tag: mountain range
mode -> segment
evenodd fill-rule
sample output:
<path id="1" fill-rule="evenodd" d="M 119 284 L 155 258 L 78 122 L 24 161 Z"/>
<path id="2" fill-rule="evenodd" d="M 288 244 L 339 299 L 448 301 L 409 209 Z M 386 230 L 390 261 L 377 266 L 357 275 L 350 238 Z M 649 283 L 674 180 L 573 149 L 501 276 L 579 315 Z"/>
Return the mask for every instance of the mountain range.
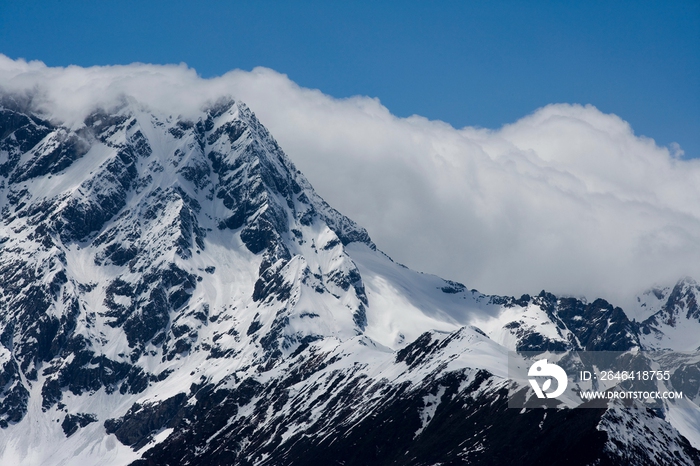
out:
<path id="1" fill-rule="evenodd" d="M 700 464 L 700 358 L 694 356 L 700 346 L 700 285 L 691 278 L 641 294 L 634 309 L 622 309 L 606 301 L 554 295 L 545 291 L 517 297 L 486 295 L 453 281 L 407 269 L 380 251 L 366 230 L 325 203 L 247 106 L 229 97 L 209 104 L 194 118 L 165 114 L 125 96 L 117 106 L 96 109 L 80 123 L 68 126 L 34 108 L 29 98 L 4 93 L 0 103 L 0 464 L 91 465 L 371 465 L 542 464 L 591 465 Z M 670 387 L 684 390 L 684 410 L 606 404 L 594 409 L 509 409 L 508 394 L 518 382 L 508 377 L 508 351 L 659 351 L 672 356 Z"/>

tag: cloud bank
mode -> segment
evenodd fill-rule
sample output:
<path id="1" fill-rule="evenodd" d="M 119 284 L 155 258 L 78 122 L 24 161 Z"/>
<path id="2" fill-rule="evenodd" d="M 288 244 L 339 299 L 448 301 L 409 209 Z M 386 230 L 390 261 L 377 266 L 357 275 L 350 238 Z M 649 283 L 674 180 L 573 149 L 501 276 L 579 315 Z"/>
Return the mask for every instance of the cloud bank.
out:
<path id="1" fill-rule="evenodd" d="M 274 70 L 257 68 L 250 72 L 236 70 L 214 79 L 203 79 L 187 66 L 134 65 L 85 68 L 50 68 L 39 62 L 16 61 L 0 55 L 0 89 L 22 95 L 34 94 L 34 107 L 69 125 L 77 125 L 96 105 L 108 107 L 127 94 L 151 109 L 178 115 L 195 114 L 207 102 L 228 94 L 245 102 L 268 128 L 300 170 L 329 203 L 367 228 L 376 244 L 396 260 L 416 269 L 453 279 L 484 292 L 516 295 L 549 291 L 592 298 L 598 295 L 627 306 L 635 294 L 655 284 L 669 284 L 688 274 L 700 280 L 700 160 L 680 160 L 680 147 L 659 147 L 651 139 L 635 135 L 631 127 L 617 115 L 605 114 L 590 105 L 551 104 L 495 131 L 470 127 L 459 129 L 418 116 L 398 119 L 376 99 L 365 97 L 336 99 L 317 90 L 304 89 Z"/>

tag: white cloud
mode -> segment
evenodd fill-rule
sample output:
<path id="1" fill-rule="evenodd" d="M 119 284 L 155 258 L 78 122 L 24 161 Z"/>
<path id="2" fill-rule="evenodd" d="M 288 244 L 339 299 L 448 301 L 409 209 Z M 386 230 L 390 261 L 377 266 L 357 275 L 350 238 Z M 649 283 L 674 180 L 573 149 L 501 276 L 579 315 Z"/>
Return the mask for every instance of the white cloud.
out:
<path id="1" fill-rule="evenodd" d="M 246 102 L 323 197 L 332 205 L 367 228 L 377 245 L 397 260 L 419 270 L 435 273 L 489 293 L 511 294 L 536 293 L 542 288 L 558 293 L 605 297 L 622 304 L 633 294 L 653 284 L 671 282 L 687 274 L 700 278 L 700 161 L 680 159 L 681 147 L 659 148 L 653 140 L 635 135 L 629 125 L 617 116 L 602 113 L 592 106 L 552 104 L 496 131 L 472 128 L 455 129 L 444 123 L 419 117 L 396 118 L 376 99 L 364 97 L 337 99 L 296 85 L 284 75 L 260 67 L 251 72 L 235 71 L 207 81 L 185 66 L 134 65 L 86 68 L 49 68 L 38 62 L 14 61 L 0 55 L 0 87 L 18 92 L 39 88 L 42 109 L 69 123 L 78 122 L 97 103 L 108 105 L 126 93 L 150 107 L 174 114 L 192 114 L 205 102 L 227 94 Z"/>

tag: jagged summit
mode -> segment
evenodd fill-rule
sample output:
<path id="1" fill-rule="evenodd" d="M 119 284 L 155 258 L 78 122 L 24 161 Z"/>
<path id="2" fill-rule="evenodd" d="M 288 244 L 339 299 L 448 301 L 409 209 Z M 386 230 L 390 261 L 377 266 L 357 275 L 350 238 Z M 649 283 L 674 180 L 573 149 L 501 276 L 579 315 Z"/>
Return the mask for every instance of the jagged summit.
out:
<path id="1" fill-rule="evenodd" d="M 157 116 L 131 101 L 110 113 L 100 109 L 86 117 L 84 125 L 72 130 L 8 107 L 0 109 L 3 126 L 0 159 L 3 222 L 1 232 L 2 315 L 2 343 L 15 354 L 11 363 L 18 397 L 28 397 L 18 372 L 35 381 L 46 375 L 42 391 L 44 409 L 61 401 L 63 389 L 70 388 L 87 361 L 100 361 L 83 375 L 107 371 L 77 391 L 109 385 L 127 377 L 120 391 L 137 390 L 153 378 L 138 365 L 153 359 L 166 361 L 199 349 L 211 356 L 233 353 L 214 333 L 207 340 L 197 330 L 210 326 L 227 308 L 250 307 L 251 311 L 224 324 L 227 337 L 261 340 L 267 358 L 292 350 L 304 341 L 329 335 L 350 336 L 361 333 L 366 324 L 365 309 L 367 300 L 360 275 L 342 247 L 354 241 L 375 249 L 366 231 L 327 205 L 316 193 L 246 106 L 227 98 L 204 110 L 197 121 Z M 343 302 L 318 325 L 297 326 L 294 319 L 319 317 L 301 308 L 307 286 L 331 301 Z"/>
<path id="2" fill-rule="evenodd" d="M 700 307 L 698 303 L 700 298 L 700 286 L 692 277 L 684 277 L 673 286 L 652 288 L 637 298 L 637 308 L 632 311 L 640 318 L 640 328 L 644 345 L 649 348 L 660 349 L 666 349 L 670 348 L 681 351 L 696 351 L 700 346 Z"/>
<path id="3" fill-rule="evenodd" d="M 252 300 L 264 300 L 284 289 L 279 274 L 293 257 L 289 245 L 303 241 L 302 228 L 329 229 L 326 247 L 331 243 L 347 244 L 356 240 L 373 247 L 367 232 L 323 202 L 245 105 L 226 99 L 204 111 L 198 121 L 180 120 L 142 112 L 134 102 L 111 114 L 98 110 L 86 118 L 84 126 L 74 131 L 3 108 L 3 119 L 10 122 L 3 143 L 2 173 L 7 174 L 4 223 L 10 228 L 22 223 L 44 232 L 40 247 L 60 259 L 74 246 L 81 250 L 94 250 L 94 265 L 124 267 L 128 274 L 146 274 L 167 264 L 172 274 L 168 288 L 187 282 L 189 290 L 195 277 L 177 265 L 204 250 L 208 230 L 234 230 L 249 252 L 262 255 Z M 126 333 L 130 343 L 145 344 L 158 332 L 144 321 L 166 323 L 165 309 L 124 309 L 114 304 L 114 322 L 125 323 L 128 328 L 150 328 Z M 123 285 L 108 287 L 109 303 L 117 287 L 123 295 L 137 291 Z M 161 298 L 161 302 L 173 300 L 176 309 L 185 297 Z M 65 280 L 65 273 L 58 264 L 54 275 Z M 362 325 L 362 309 L 359 301 L 356 319 Z M 116 284 L 127 283 L 119 275 Z"/>
<path id="4" fill-rule="evenodd" d="M 504 356 L 510 350 L 612 349 L 621 351 L 644 348 L 646 328 L 665 339 L 664 317 L 695 306 L 697 284 L 664 294 L 665 307 L 642 325 L 628 319 L 621 309 L 600 299 L 590 303 L 545 293 L 518 298 L 484 295 L 461 284 L 401 267 L 377 249 L 365 230 L 323 201 L 245 104 L 226 97 L 188 117 L 159 113 L 126 96 L 116 107 L 94 110 L 81 121 L 65 125 L 33 109 L 31 96 L 4 95 L 0 101 L 0 456 L 2 464 L 314 464 L 341 460 L 348 464 L 421 464 L 449 461 L 483 465 L 503 456 L 504 432 L 522 427 L 523 443 L 543 444 L 522 458 L 521 464 L 537 464 L 557 447 L 529 424 L 561 429 L 567 418 L 563 415 L 520 414 L 503 404 L 509 384 Z M 630 419 L 600 411 L 580 418 L 580 425 L 597 433 L 593 445 L 572 444 L 569 451 L 616 465 L 614 452 L 655 459 L 657 452 L 622 443 Z M 691 464 L 699 458 L 700 433 L 689 442 L 677 432 L 693 432 L 683 420 L 655 418 L 653 437 L 673 451 L 679 464 Z M 691 381 L 694 362 L 679 365 Z"/>

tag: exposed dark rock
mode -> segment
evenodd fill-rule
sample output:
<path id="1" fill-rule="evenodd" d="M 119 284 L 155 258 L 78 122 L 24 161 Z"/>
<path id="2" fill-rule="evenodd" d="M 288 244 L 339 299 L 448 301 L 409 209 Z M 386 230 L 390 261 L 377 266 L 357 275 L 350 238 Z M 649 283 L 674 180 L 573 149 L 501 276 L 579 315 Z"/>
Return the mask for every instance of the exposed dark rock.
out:
<path id="1" fill-rule="evenodd" d="M 561 319 L 564 325 L 575 334 L 584 349 L 591 351 L 625 351 L 640 346 L 636 327 L 627 317 L 621 308 L 613 306 L 606 301 L 599 298 L 592 303 L 586 304 L 573 298 L 561 298 L 558 302 L 555 319 Z"/>
<path id="2" fill-rule="evenodd" d="M 92 423 L 97 421 L 97 417 L 92 414 L 83 413 L 79 413 L 74 415 L 70 414 L 66 415 L 61 425 L 66 437 L 69 437 L 79 430 L 79 428 L 83 428 Z"/>
<path id="3" fill-rule="evenodd" d="M 466 288 L 463 284 L 456 282 L 448 280 L 444 280 L 447 284 L 440 289 L 445 293 L 454 294 L 461 292 L 465 292 Z"/>
<path id="4" fill-rule="evenodd" d="M 104 423 L 107 434 L 114 434 L 120 442 L 137 450 L 150 441 L 153 435 L 161 429 L 169 427 L 175 427 L 185 414 L 184 404 L 188 398 L 183 392 L 161 402 L 141 405 L 135 403 L 124 416 L 118 419 L 109 419 Z"/>
<path id="5" fill-rule="evenodd" d="M 9 423 L 15 423 L 20 421 L 26 413 L 29 399 L 29 393 L 22 383 L 18 367 L 15 361 L 9 360 L 0 366 L 0 428 L 4 428 L 8 427 Z"/>

